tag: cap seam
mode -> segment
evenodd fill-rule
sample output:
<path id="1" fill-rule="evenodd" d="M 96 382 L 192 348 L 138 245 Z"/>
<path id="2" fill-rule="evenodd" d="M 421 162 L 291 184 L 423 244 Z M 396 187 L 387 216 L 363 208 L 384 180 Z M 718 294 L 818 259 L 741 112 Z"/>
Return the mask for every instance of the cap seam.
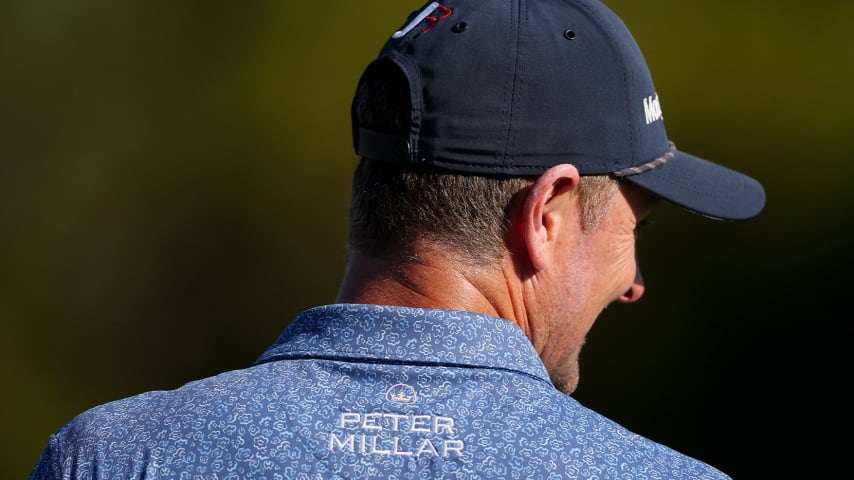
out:
<path id="1" fill-rule="evenodd" d="M 517 100 L 520 104 L 524 101 L 521 97 L 525 91 L 523 87 L 525 77 L 524 64 L 521 60 L 522 52 L 523 36 L 527 35 L 527 0 L 520 0 L 518 3 L 517 20 L 515 23 L 517 26 L 515 56 L 515 62 L 516 66 L 514 76 L 513 103 L 511 107 L 511 123 L 509 131 L 511 135 L 508 139 L 508 151 L 505 156 L 505 160 L 509 162 L 513 157 L 517 151 L 517 144 L 519 133 L 518 129 L 514 129 L 512 124 L 513 120 L 512 114 L 515 112 L 515 107 Z"/>
<path id="2" fill-rule="evenodd" d="M 516 77 L 518 70 L 518 22 L 514 22 L 514 13 L 511 9 L 509 22 L 510 28 L 507 29 L 507 46 L 513 46 L 513 36 L 515 32 L 517 42 L 515 48 L 508 48 L 506 55 L 505 70 L 508 74 L 509 92 L 509 98 L 506 98 L 502 109 L 503 127 L 499 134 L 499 147 L 497 150 L 497 159 L 505 168 L 508 164 L 510 137 L 512 132 L 513 112 L 516 93 Z"/>
<path id="3" fill-rule="evenodd" d="M 629 80 L 629 72 L 624 58 L 619 48 L 602 18 L 585 2 L 578 2 L 579 7 L 583 8 L 588 14 L 590 18 L 594 19 L 597 25 L 604 34 L 603 36 L 614 52 L 623 74 L 623 81 L 622 85 L 625 113 L 625 124 L 629 139 L 632 165 L 636 163 L 636 141 L 632 124 L 632 120 L 631 101 L 628 88 Z"/>
<path id="4" fill-rule="evenodd" d="M 388 58 L 403 72 L 407 80 L 411 105 L 410 112 L 410 126 L 407 138 L 410 144 L 409 162 L 417 162 L 420 144 L 424 104 L 421 85 L 422 81 L 420 67 L 406 55 L 402 54 L 399 50 L 395 50 Z"/>

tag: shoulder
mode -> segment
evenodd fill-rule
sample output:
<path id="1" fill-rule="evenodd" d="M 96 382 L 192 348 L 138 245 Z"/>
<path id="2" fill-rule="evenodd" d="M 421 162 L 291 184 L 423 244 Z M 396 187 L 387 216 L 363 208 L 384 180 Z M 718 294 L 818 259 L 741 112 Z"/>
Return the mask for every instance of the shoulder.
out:
<path id="1" fill-rule="evenodd" d="M 546 419 L 539 434 L 558 442 L 568 442 L 572 447 L 562 453 L 572 461 L 566 463 L 571 473 L 583 477 L 617 477 L 651 475 L 657 472 L 660 478 L 683 479 L 729 479 L 727 475 L 707 464 L 634 432 L 614 421 L 582 405 L 571 397 L 556 391 L 550 395 L 553 407 L 544 405 Z"/>
<path id="2" fill-rule="evenodd" d="M 265 371 L 267 367 L 260 365 L 248 368 L 229 371 L 205 378 L 194 380 L 171 390 L 153 390 L 98 405 L 79 414 L 58 432 L 76 439 L 87 436 L 103 436 L 116 437 L 142 429 L 173 428 L 177 425 L 185 425 L 192 418 L 207 418 L 225 415 L 225 408 L 258 399 L 254 393 L 259 390 L 268 391 L 275 382 Z"/>
<path id="3" fill-rule="evenodd" d="M 238 423 L 238 417 L 234 412 L 246 411 L 246 406 L 256 399 L 262 380 L 257 370 L 264 367 L 254 367 L 250 369 L 232 371 L 193 381 L 172 390 L 155 390 L 101 404 L 80 413 L 53 434 L 34 470 L 31 479 L 56 478 L 134 478 L 147 469 L 152 459 L 170 459 L 178 464 L 191 460 L 182 454 L 182 445 L 214 443 L 208 439 L 200 439 L 196 433 L 204 431 L 211 424 L 225 425 Z"/>

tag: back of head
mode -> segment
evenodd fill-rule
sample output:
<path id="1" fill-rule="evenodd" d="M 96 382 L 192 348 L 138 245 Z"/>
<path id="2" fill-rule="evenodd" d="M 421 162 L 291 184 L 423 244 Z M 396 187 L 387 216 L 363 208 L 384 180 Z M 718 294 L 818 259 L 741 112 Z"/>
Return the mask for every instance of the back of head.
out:
<path id="1" fill-rule="evenodd" d="M 460 261 L 480 266 L 496 263 L 504 253 L 504 245 L 515 207 L 535 178 L 531 175 L 514 175 L 459 173 L 454 170 L 379 160 L 363 157 L 356 168 L 353 179 L 350 218 L 350 246 L 361 253 L 375 257 L 391 258 L 412 257 L 416 245 L 427 242 L 440 247 Z M 391 61 L 378 60 L 367 67 L 359 82 L 352 106 L 354 136 L 361 129 L 397 136 L 406 136 L 411 128 L 412 105 L 408 80 L 401 69 Z M 606 212 L 617 187 L 617 181 L 605 174 L 583 177 L 580 187 L 583 215 L 588 225 L 594 225 Z"/>
<path id="2" fill-rule="evenodd" d="M 475 175 L 362 158 L 354 174 L 352 192 L 350 238 L 351 247 L 366 255 L 386 258 L 413 255 L 417 244 L 429 242 L 457 255 L 457 259 L 484 265 L 495 262 L 501 256 L 512 203 L 530 182 L 530 178 Z M 352 109 L 354 125 L 393 135 L 406 135 L 410 128 L 411 103 L 409 85 L 402 71 L 390 61 L 373 62 L 366 70 L 358 86 Z"/>
<path id="3" fill-rule="evenodd" d="M 560 164 L 573 164 L 583 177 L 606 176 L 628 182 L 694 213 L 725 221 L 755 217 L 765 205 L 764 188 L 751 177 L 677 150 L 666 134 L 662 104 L 641 51 L 628 29 L 614 12 L 597 0 L 448 0 L 428 3 L 416 11 L 393 33 L 361 80 L 353 106 L 354 149 L 361 157 L 373 160 L 359 169 L 414 173 L 412 178 L 436 175 L 435 180 L 449 184 L 432 192 L 414 191 L 425 198 L 412 197 L 410 203 L 384 206 L 398 211 L 424 205 L 423 212 L 414 218 L 389 216 L 390 225 L 361 228 L 362 218 L 357 216 L 353 244 L 362 250 L 396 229 L 403 229 L 395 242 L 411 240 L 416 231 L 444 236 L 455 230 L 465 241 L 484 223 L 446 225 L 431 233 L 432 225 L 449 217 L 464 221 L 480 216 L 482 204 L 467 202 L 470 178 L 477 184 L 497 179 L 535 177 Z M 489 238 L 500 235 L 503 219 L 488 222 Z M 369 216 L 374 214 L 356 200 L 355 214 Z M 387 182 L 367 183 L 357 178 L 357 188 L 375 188 Z M 382 194 L 353 189 L 356 196 Z M 400 175 L 404 188 L 410 176 Z M 377 198 L 370 207 L 383 207 Z"/>

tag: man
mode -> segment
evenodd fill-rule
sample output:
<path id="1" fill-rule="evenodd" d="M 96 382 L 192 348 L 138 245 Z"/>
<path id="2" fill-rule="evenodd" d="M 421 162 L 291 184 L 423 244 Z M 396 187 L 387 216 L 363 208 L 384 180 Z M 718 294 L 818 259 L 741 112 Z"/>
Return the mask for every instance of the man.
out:
<path id="1" fill-rule="evenodd" d="M 579 382 L 578 354 L 596 317 L 611 301 L 635 302 L 645 290 L 635 254 L 635 231 L 661 199 L 711 218 L 736 220 L 754 217 L 764 207 L 764 189 L 752 178 L 678 151 L 665 134 L 661 105 L 640 51 L 619 17 L 595 0 L 448 0 L 424 5 L 395 32 L 359 81 L 352 108 L 354 145 L 361 158 L 353 179 L 349 261 L 336 304 L 317 307 L 300 314 L 252 367 L 193 382 L 173 391 L 151 392 L 99 406 L 79 416 L 51 437 L 31 478 L 728 478 L 715 468 L 631 432 L 568 397 Z"/>

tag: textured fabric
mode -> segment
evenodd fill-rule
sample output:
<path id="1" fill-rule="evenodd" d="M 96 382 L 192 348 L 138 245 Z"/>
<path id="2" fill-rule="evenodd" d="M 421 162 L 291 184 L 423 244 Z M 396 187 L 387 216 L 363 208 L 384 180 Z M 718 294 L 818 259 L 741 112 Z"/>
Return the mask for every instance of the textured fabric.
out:
<path id="1" fill-rule="evenodd" d="M 411 108 L 409 133 L 401 136 L 371 130 L 372 125 L 360 122 L 358 104 L 377 100 L 356 95 L 351 108 L 353 143 L 358 156 L 416 167 L 470 174 L 508 176 L 538 176 L 555 165 L 570 163 L 584 176 L 621 172 L 621 178 L 687 210 L 717 219 L 740 220 L 758 215 L 764 208 L 766 196 L 763 186 L 752 177 L 675 149 L 665 130 L 662 105 L 641 50 L 625 24 L 607 5 L 597 0 L 444 0 L 440 3 L 427 0 L 383 46 L 372 68 L 395 65 L 406 78 Z"/>
<path id="2" fill-rule="evenodd" d="M 632 433 L 554 389 L 538 356 L 519 328 L 509 321 L 467 312 L 361 305 L 329 305 L 311 309 L 298 316 L 269 350 L 251 367 L 192 382 L 172 391 L 154 391 L 99 406 L 81 414 L 52 436 L 30 479 L 223 479 L 227 478 L 280 479 L 430 478 L 545 479 L 571 478 L 630 479 L 721 479 L 729 477 L 707 465 Z"/>

